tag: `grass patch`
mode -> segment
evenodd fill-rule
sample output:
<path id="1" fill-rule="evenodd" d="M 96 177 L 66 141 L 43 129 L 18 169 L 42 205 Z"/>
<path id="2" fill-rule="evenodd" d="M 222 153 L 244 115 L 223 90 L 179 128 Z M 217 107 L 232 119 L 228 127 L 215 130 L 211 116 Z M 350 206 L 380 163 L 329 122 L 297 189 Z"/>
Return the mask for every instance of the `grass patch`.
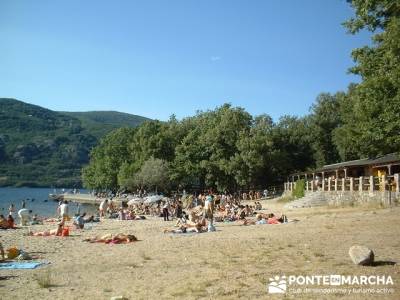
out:
<path id="1" fill-rule="evenodd" d="M 55 286 L 54 284 L 52 275 L 50 269 L 46 269 L 45 271 L 41 272 L 35 276 L 35 279 L 38 284 L 40 288 L 49 288 Z"/>
<path id="2" fill-rule="evenodd" d="M 301 198 L 305 196 L 305 180 L 303 179 L 301 179 L 296 181 L 295 187 L 292 192 L 292 196 L 295 198 Z"/>
<path id="3" fill-rule="evenodd" d="M 135 263 L 129 263 L 125 265 L 129 268 L 138 268 L 141 266 L 139 264 Z"/>
<path id="4" fill-rule="evenodd" d="M 285 195 L 287 196 L 283 196 L 278 199 L 277 202 L 282 203 L 286 203 L 294 200 L 295 199 L 294 197 L 290 195 Z"/>
<path id="5" fill-rule="evenodd" d="M 337 262 L 332 265 L 334 266 L 347 266 L 350 264 L 343 262 Z"/>
<path id="6" fill-rule="evenodd" d="M 150 261 L 152 258 L 146 254 L 145 253 L 141 253 L 141 258 L 145 261 Z"/>

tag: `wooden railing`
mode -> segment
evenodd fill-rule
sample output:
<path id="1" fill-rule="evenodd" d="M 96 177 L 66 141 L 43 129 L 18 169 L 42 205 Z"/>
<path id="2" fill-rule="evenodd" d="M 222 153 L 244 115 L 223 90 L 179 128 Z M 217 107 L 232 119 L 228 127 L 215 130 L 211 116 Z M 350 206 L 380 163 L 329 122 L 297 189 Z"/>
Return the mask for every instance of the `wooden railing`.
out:
<path id="1" fill-rule="evenodd" d="M 315 180 L 305 180 L 305 187 L 306 191 L 357 191 L 361 192 L 366 191 L 372 192 L 377 191 L 392 191 L 400 194 L 400 175 L 398 174 L 387 176 L 385 175 L 378 177 L 371 176 L 367 177 L 363 176 L 359 177 L 335 178 L 327 178 Z M 297 183 L 295 182 L 286 182 L 284 185 L 284 191 L 292 191 Z"/>

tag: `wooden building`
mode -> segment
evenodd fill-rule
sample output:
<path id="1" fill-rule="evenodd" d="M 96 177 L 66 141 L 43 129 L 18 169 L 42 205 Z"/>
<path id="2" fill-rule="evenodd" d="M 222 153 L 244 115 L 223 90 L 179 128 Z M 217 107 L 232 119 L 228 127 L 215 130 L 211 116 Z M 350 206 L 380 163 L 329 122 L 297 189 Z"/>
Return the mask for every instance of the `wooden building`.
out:
<path id="1" fill-rule="evenodd" d="M 342 191 L 367 190 L 371 191 L 378 190 L 382 191 L 387 190 L 395 191 L 399 193 L 400 156 L 394 153 L 389 154 L 369 159 L 362 159 L 327 165 L 321 168 L 311 172 L 304 172 L 290 175 L 285 185 L 285 191 L 292 190 L 296 181 L 300 179 L 305 179 L 307 190 L 312 191 L 320 190 L 325 191 Z"/>

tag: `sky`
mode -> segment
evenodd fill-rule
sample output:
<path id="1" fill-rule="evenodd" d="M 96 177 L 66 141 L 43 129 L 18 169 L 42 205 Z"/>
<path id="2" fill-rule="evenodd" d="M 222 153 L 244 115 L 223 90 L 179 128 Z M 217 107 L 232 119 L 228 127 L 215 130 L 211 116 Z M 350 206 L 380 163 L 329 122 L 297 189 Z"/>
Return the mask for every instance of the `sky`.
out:
<path id="1" fill-rule="evenodd" d="M 179 118 L 193 115 L 199 110 L 213 109 L 227 102 L 244 108 L 253 115 L 268 114 L 275 120 L 284 115 L 306 115 L 319 93 L 345 90 L 350 82 L 356 82 L 360 79 L 346 72 L 354 64 L 350 54 L 353 49 L 371 43 L 367 32 L 351 36 L 341 24 L 355 13 L 345 0 L 178 0 L 106 1 L 54 0 L 44 1 L 0 0 L 0 97 L 8 97 L 60 111 L 114 110 L 166 121 L 173 113 Z"/>

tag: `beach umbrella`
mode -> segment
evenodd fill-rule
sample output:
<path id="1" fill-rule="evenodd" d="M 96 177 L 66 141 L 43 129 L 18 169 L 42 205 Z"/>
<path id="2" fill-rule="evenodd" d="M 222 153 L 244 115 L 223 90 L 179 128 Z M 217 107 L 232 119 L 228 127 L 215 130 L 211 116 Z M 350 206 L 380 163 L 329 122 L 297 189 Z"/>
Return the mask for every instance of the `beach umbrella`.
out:
<path id="1" fill-rule="evenodd" d="M 140 203 L 141 203 L 145 200 L 143 198 L 135 197 L 131 199 L 127 202 L 128 205 L 132 205 Z"/>
<path id="2" fill-rule="evenodd" d="M 154 195 L 146 197 L 144 203 L 147 203 L 148 204 L 157 202 L 163 199 L 164 197 L 160 195 Z"/>

